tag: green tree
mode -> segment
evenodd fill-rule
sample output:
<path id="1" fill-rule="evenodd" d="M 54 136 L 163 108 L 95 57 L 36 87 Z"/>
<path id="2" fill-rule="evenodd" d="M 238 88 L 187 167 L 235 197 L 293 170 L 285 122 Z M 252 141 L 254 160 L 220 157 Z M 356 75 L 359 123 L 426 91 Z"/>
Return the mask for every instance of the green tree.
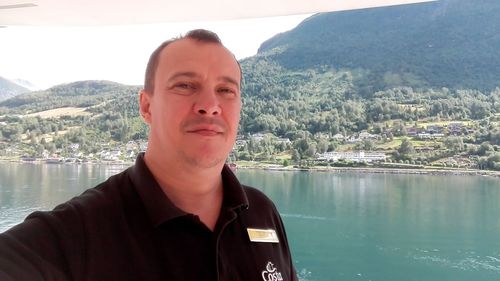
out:
<path id="1" fill-rule="evenodd" d="M 481 156 L 484 156 L 489 154 L 489 153 L 494 151 L 493 146 L 488 142 L 482 142 L 477 151 L 477 154 Z"/>
<path id="2" fill-rule="evenodd" d="M 318 142 L 317 147 L 318 153 L 323 153 L 327 152 L 329 147 L 329 143 L 328 140 L 321 138 Z"/>
<path id="3" fill-rule="evenodd" d="M 496 153 L 493 155 L 489 156 L 486 160 L 487 164 L 486 165 L 488 169 L 496 170 L 500 170 L 500 153 Z"/>
<path id="4" fill-rule="evenodd" d="M 315 156 L 317 151 L 317 148 L 315 143 L 310 143 L 309 142 L 308 147 L 305 152 L 305 154 L 307 157 L 311 157 L 311 158 Z"/>
<path id="5" fill-rule="evenodd" d="M 459 152 L 464 150 L 464 146 L 463 139 L 462 137 L 448 137 L 444 139 L 444 144 L 447 149 L 454 152 Z"/>
<path id="6" fill-rule="evenodd" d="M 294 161 L 296 163 L 300 161 L 301 160 L 301 156 L 298 150 L 297 149 L 293 149 L 292 152 L 292 161 Z"/>
<path id="7" fill-rule="evenodd" d="M 408 159 L 412 157 L 410 156 L 415 153 L 414 147 L 413 146 L 411 142 L 406 138 L 404 138 L 400 146 L 397 150 L 397 151 L 399 154 L 400 158 L 404 159 Z"/>
<path id="8" fill-rule="evenodd" d="M 370 151 L 375 149 L 376 146 L 375 145 L 374 141 L 369 139 L 366 139 L 361 142 L 355 145 L 358 150 L 366 150 Z"/>

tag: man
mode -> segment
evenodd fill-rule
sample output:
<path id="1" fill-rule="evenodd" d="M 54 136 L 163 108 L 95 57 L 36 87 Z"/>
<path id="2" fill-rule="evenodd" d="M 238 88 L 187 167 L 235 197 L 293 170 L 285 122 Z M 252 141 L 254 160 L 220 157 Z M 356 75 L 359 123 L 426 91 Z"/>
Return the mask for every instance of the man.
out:
<path id="1" fill-rule="evenodd" d="M 222 44 L 216 34 L 203 30 L 193 30 L 184 37 L 165 42 L 152 54 L 147 67 L 144 89 L 140 93 L 140 113 L 150 128 L 149 142 L 146 153 L 139 155 L 134 166 L 49 212 L 37 212 L 29 216 L 23 223 L 0 235 L 0 280 L 267 280 L 297 280 L 293 267 L 285 232 L 277 210 L 267 197 L 255 189 L 241 186 L 224 162 L 234 143 L 240 116 L 241 100 L 240 92 L 241 70 L 233 55 Z"/>

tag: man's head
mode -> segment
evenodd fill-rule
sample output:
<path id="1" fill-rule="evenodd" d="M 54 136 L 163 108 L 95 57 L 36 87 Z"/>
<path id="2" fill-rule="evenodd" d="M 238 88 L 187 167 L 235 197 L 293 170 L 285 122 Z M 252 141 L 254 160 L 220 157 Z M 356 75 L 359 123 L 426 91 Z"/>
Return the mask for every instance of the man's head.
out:
<path id="1" fill-rule="evenodd" d="M 183 37 L 167 41 L 162 44 L 153 52 L 147 66 L 145 84 L 140 96 L 140 111 L 144 119 L 150 126 L 150 132 L 147 157 L 154 158 L 155 162 L 174 161 L 195 166 L 208 168 L 223 164 L 234 143 L 240 116 L 241 101 L 240 92 L 241 70 L 233 54 L 224 47 L 216 34 L 205 30 L 193 30 Z"/>
<path id="2" fill-rule="evenodd" d="M 144 90 L 149 93 L 153 93 L 154 85 L 154 78 L 159 61 L 159 57 L 162 50 L 170 44 L 179 40 L 186 39 L 191 39 L 202 42 L 209 43 L 213 43 L 223 45 L 220 39 L 216 33 L 206 30 L 201 29 L 197 29 L 189 32 L 184 36 L 179 37 L 168 40 L 164 42 L 159 46 L 153 52 L 150 57 L 147 66 L 145 76 L 144 86 Z"/>

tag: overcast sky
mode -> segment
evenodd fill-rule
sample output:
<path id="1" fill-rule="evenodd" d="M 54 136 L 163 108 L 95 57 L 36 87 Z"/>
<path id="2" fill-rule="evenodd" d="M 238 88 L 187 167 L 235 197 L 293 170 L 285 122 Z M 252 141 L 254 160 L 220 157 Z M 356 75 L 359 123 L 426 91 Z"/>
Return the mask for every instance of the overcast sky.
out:
<path id="1" fill-rule="evenodd" d="M 217 32 L 226 46 L 240 59 L 256 54 L 258 48 L 262 42 L 276 34 L 293 28 L 310 15 L 302 15 L 245 20 L 210 22 L 175 23 L 148 25 L 84 27 L 14 27 L 0 28 L 0 76 L 10 79 L 26 79 L 41 88 L 45 88 L 58 84 L 90 79 L 109 80 L 126 84 L 139 85 L 143 83 L 143 77 L 146 63 L 151 52 L 163 41 L 184 33 L 189 30 L 196 28 L 204 28 Z"/>

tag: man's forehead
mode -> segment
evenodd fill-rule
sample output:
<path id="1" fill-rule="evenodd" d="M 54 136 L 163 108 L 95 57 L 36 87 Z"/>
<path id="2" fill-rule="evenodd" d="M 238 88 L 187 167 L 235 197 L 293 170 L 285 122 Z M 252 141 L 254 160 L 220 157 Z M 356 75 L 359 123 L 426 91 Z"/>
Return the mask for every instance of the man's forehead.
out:
<path id="1" fill-rule="evenodd" d="M 210 42 L 206 42 L 188 38 L 184 38 L 173 42 L 168 45 L 161 51 L 160 56 L 159 66 L 164 65 L 166 71 L 174 71 L 174 69 L 169 69 L 172 65 L 176 65 L 175 69 L 179 67 L 181 68 L 188 67 L 190 61 L 194 61 L 198 62 L 201 58 L 207 63 L 219 66 L 223 65 L 221 61 L 225 60 L 230 61 L 229 68 L 234 70 L 238 72 L 239 79 L 241 79 L 241 70 L 237 61 L 233 54 L 226 48 L 222 44 Z M 185 63 L 179 66 L 178 63 Z"/>
<path id="2" fill-rule="evenodd" d="M 181 58 L 185 59 L 194 58 L 201 55 L 200 52 L 201 50 L 210 48 L 211 52 L 217 54 L 217 56 L 227 56 L 228 58 L 232 58 L 236 61 L 233 54 L 225 47 L 221 44 L 213 42 L 209 42 L 197 40 L 189 38 L 184 38 L 175 41 L 166 46 L 161 52 L 160 57 L 163 59 L 172 60 L 170 59 Z"/>

